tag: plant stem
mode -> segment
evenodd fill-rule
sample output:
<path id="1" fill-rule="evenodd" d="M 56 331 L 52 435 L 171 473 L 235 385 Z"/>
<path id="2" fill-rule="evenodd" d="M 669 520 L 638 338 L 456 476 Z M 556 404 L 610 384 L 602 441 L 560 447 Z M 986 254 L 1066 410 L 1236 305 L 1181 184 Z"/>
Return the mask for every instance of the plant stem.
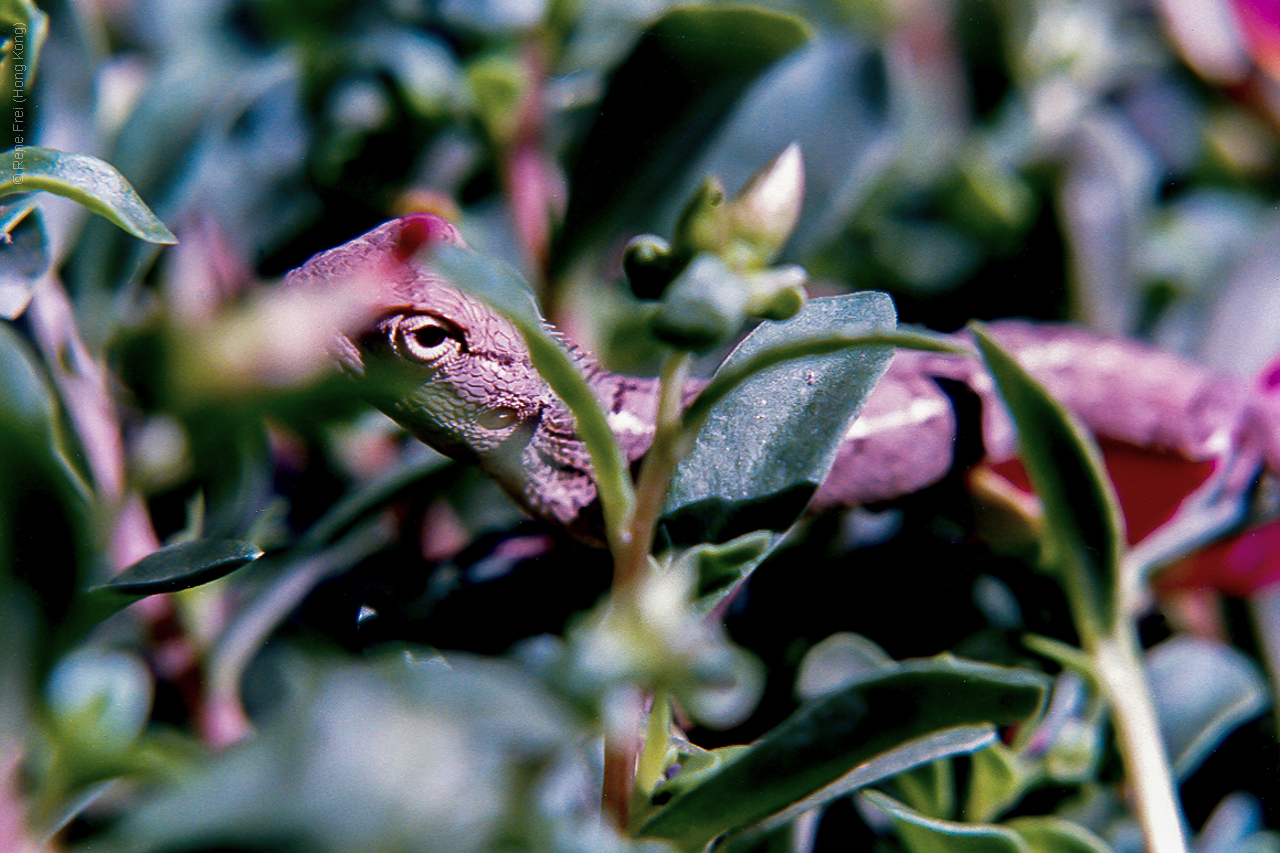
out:
<path id="1" fill-rule="evenodd" d="M 615 697 L 612 715 L 608 715 L 605 732 L 602 796 L 602 808 L 605 814 L 611 817 L 619 831 L 625 832 L 629 821 L 629 809 L 639 751 L 638 735 L 643 713 L 643 697 L 639 688 L 629 687 Z"/>
<path id="2" fill-rule="evenodd" d="M 637 485 L 637 495 L 628 526 L 628 534 L 616 549 L 612 599 L 618 616 L 624 620 L 639 619 L 639 597 L 648 570 L 653 538 L 669 481 L 679 460 L 683 423 L 683 389 L 689 374 L 690 358 L 687 352 L 677 351 L 668 356 L 663 366 L 653 442 L 642 463 Z M 626 831 L 638 755 L 643 696 L 638 688 L 620 695 L 617 722 L 606 729 L 602 805 L 605 813 L 611 815 L 620 830 Z"/>
<path id="3" fill-rule="evenodd" d="M 1148 853 L 1184 853 L 1188 850 L 1184 822 L 1168 757 L 1159 729 L 1134 627 L 1129 620 L 1120 619 L 1110 633 L 1085 644 L 1095 663 L 1097 673 L 1107 694 L 1127 776 L 1132 787 L 1134 806 L 1145 835 Z"/>
<path id="4" fill-rule="evenodd" d="M 668 356 L 663 366 L 653 441 L 643 460 L 638 478 L 636 501 L 630 520 L 629 537 L 615 557 L 614 595 L 616 603 L 631 607 L 647 570 L 655 530 L 665 497 L 668 483 L 679 460 L 683 424 L 682 413 L 683 389 L 689 374 L 690 358 L 687 352 L 677 351 Z"/>

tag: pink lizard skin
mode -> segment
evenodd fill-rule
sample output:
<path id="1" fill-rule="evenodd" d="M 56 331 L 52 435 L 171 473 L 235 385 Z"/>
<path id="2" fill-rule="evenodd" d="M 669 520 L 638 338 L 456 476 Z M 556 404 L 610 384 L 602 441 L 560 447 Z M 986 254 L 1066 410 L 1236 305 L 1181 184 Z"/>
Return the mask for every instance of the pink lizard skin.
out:
<path id="1" fill-rule="evenodd" d="M 535 371 L 521 335 L 511 323 L 416 260 L 419 248 L 434 243 L 464 244 L 455 227 L 437 216 L 417 214 L 390 221 L 351 241 L 317 255 L 287 276 L 289 286 L 361 274 L 377 283 L 378 320 L 362 334 L 346 336 L 335 343 L 336 356 L 347 369 L 368 379 L 370 401 L 419 439 L 452 458 L 479 465 L 526 510 L 585 541 L 598 542 L 601 520 L 587 452 L 576 434 L 572 414 Z M 1218 377 L 1182 359 L 1135 342 L 1104 338 L 1071 326 L 1003 321 L 991 325 L 992 334 L 1097 436 L 1142 448 L 1170 452 L 1191 461 L 1230 460 L 1244 482 L 1262 465 L 1279 471 L 1280 421 L 1271 407 L 1242 384 Z M 1012 427 L 978 358 L 899 351 L 847 434 L 833 468 L 810 505 L 815 509 L 872 504 L 898 499 L 940 481 L 953 467 L 958 432 L 979 428 L 988 461 L 1005 461 L 1016 454 Z M 570 346 L 631 463 L 641 458 L 650 444 L 657 395 L 656 380 L 608 373 L 586 354 Z M 967 387 L 981 402 L 980 424 L 963 424 L 939 380 Z"/>

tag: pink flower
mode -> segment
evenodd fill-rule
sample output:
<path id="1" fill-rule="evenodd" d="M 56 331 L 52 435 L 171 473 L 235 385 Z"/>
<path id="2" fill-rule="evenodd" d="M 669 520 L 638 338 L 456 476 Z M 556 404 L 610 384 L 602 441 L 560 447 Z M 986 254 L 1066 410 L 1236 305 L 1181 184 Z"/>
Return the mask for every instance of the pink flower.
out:
<path id="1" fill-rule="evenodd" d="M 1280 3 L 1275 0 L 1231 0 L 1250 56 L 1257 65 L 1273 78 L 1280 79 Z"/>
<path id="2" fill-rule="evenodd" d="M 1211 373 L 1181 359 L 1125 339 L 1102 339 L 1071 327 L 1051 327 L 1008 323 L 993 327 L 1001 342 L 1097 437 L 1105 466 L 1117 493 L 1130 545 L 1138 543 L 1169 521 L 1192 494 L 1206 484 L 1242 500 L 1260 469 L 1280 474 L 1280 356 L 1262 370 L 1252 387 Z M 1280 521 L 1272 521 L 1216 543 L 1162 573 L 1155 582 L 1159 590 L 1211 589 L 1242 598 L 1280 581 Z M 988 452 L 987 470 L 1030 498 L 1033 490 L 1017 454 L 1013 428 L 984 376 L 972 373 L 960 376 L 984 398 L 984 439 Z M 1280 0 L 1258 0 L 1275 19 L 1280 49 Z"/>

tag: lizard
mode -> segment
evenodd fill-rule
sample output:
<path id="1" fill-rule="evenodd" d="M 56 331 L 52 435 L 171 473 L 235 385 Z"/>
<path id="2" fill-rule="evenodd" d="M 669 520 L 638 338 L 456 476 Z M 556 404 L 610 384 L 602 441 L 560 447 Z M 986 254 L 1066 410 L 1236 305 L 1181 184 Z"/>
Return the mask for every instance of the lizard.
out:
<path id="1" fill-rule="evenodd" d="M 415 437 L 451 458 L 480 466 L 529 514 L 587 543 L 602 545 L 602 521 L 590 460 L 571 412 L 536 371 L 518 328 L 485 303 L 455 287 L 419 259 L 420 250 L 441 243 L 466 246 L 456 226 L 433 214 L 411 214 L 385 223 L 344 244 L 318 254 L 285 276 L 286 287 L 363 274 L 375 282 L 376 319 L 358 332 L 343 334 L 333 343 L 333 355 L 346 371 L 365 378 L 370 401 Z M 991 323 L 990 332 L 1097 437 L 1198 462 L 1223 460 L 1241 490 L 1260 468 L 1280 472 L 1280 418 L 1268 398 L 1182 358 L 1133 341 L 1104 337 L 1072 325 L 1008 320 Z M 979 429 L 987 461 L 1016 458 L 1016 442 L 1011 424 L 978 357 L 899 350 L 846 433 L 831 469 L 809 505 L 814 511 L 888 503 L 940 482 L 956 466 L 955 446 L 964 430 Z M 657 379 L 609 373 L 586 351 L 565 344 L 602 407 L 628 463 L 637 464 L 651 444 L 658 396 Z M 979 425 L 968 424 L 942 385 L 957 382 L 979 398 Z M 691 400 L 706 380 L 691 380 L 684 397 Z"/>

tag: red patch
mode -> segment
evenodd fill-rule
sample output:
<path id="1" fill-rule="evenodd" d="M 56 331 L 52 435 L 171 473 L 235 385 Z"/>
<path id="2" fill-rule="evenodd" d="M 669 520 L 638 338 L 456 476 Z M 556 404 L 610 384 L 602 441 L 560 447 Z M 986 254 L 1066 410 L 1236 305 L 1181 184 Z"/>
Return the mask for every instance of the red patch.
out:
<path id="1" fill-rule="evenodd" d="M 405 262 L 412 258 L 429 240 L 431 232 L 429 217 L 423 213 L 404 217 L 397 238 L 395 250 L 395 256 L 398 261 Z"/>
<path id="2" fill-rule="evenodd" d="M 446 220 L 434 214 L 426 213 L 416 213 L 400 217 L 394 253 L 396 260 L 402 263 L 411 260 L 425 246 L 436 243 L 446 243 L 454 245 L 465 245 L 456 228 Z"/>
<path id="3" fill-rule="evenodd" d="M 1247 598 L 1258 591 L 1280 581 L 1280 522 L 1271 522 L 1244 532 L 1237 536 L 1214 543 L 1185 560 L 1177 566 L 1161 574 L 1156 585 L 1162 590 L 1212 588 L 1232 597 Z"/>
<path id="4" fill-rule="evenodd" d="M 1101 438 L 1099 442 L 1105 466 L 1117 493 L 1125 521 L 1129 545 L 1140 541 L 1171 518 L 1186 497 L 1209 477 L 1215 467 L 1212 459 L 1194 462 L 1172 453 L 1141 448 L 1111 439 Z M 1015 459 L 991 465 L 991 469 L 1023 492 L 1034 493 L 1021 459 Z"/>

